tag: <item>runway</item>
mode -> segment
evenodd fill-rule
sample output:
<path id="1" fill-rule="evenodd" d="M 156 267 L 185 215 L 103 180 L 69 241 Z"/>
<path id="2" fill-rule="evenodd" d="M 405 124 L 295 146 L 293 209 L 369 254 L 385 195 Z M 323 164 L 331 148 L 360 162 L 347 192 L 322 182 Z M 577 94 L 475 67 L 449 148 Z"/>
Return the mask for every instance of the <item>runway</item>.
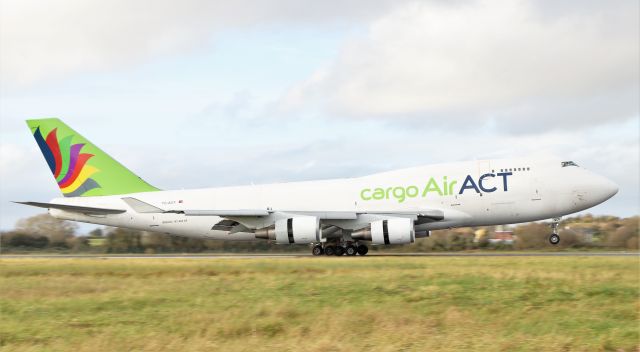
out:
<path id="1" fill-rule="evenodd" d="M 0 254 L 0 259 L 258 259 L 313 258 L 312 254 L 300 253 L 256 254 L 230 254 L 226 253 L 216 254 L 208 254 L 159 254 L 155 255 L 131 254 L 93 255 L 67 254 Z M 447 253 L 370 253 L 365 257 L 430 257 L 434 258 L 443 257 L 635 257 L 640 258 L 640 252 L 555 252 L 493 253 L 482 252 L 478 253 L 460 253 L 451 252 Z M 332 259 L 324 256 L 318 257 Z M 346 256 L 342 258 L 350 258 Z"/>

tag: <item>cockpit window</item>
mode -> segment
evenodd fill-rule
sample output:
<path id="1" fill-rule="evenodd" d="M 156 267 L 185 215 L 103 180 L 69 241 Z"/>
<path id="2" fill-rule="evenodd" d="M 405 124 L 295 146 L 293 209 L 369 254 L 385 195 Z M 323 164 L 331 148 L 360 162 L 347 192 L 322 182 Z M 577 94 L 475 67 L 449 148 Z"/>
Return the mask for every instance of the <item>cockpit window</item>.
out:
<path id="1" fill-rule="evenodd" d="M 571 161 L 565 161 L 561 163 L 562 168 L 563 167 L 567 167 L 572 166 L 578 167 L 578 166 L 575 162 Z"/>

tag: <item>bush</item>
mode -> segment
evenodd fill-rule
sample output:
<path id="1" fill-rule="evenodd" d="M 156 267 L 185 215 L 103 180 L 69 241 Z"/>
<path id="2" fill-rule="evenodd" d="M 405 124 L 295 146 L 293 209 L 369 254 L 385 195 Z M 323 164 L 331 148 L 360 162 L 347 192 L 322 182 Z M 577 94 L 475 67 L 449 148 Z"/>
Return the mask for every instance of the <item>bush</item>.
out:
<path id="1" fill-rule="evenodd" d="M 537 223 L 529 223 L 531 224 L 519 225 L 514 231 L 514 235 L 516 236 L 515 247 L 517 249 L 537 249 L 549 247 L 548 237 L 552 231 L 547 224 Z"/>
<path id="2" fill-rule="evenodd" d="M 622 220 L 621 225 L 622 225 L 613 232 L 607 235 L 605 241 L 605 245 L 612 247 L 619 247 L 631 249 L 637 249 L 638 247 L 639 227 L 638 223 L 639 217 L 633 217 L 626 219 Z"/>
<path id="3" fill-rule="evenodd" d="M 49 244 L 49 240 L 47 237 L 35 235 L 30 235 L 22 233 L 14 233 L 9 239 L 7 245 L 13 247 L 24 247 L 38 249 L 46 248 Z"/>

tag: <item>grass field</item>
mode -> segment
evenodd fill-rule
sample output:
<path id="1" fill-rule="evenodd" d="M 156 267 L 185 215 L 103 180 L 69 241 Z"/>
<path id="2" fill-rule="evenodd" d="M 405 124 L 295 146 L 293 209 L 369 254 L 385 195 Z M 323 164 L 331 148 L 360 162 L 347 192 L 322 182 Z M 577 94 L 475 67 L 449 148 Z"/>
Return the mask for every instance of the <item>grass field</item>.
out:
<path id="1" fill-rule="evenodd" d="M 0 351 L 232 351 L 236 350 L 321 351 L 452 351 L 466 350 L 489 351 L 637 351 L 640 347 L 640 263 L 638 257 L 611 257 L 423 258 L 348 258 L 214 259 L 0 259 Z"/>

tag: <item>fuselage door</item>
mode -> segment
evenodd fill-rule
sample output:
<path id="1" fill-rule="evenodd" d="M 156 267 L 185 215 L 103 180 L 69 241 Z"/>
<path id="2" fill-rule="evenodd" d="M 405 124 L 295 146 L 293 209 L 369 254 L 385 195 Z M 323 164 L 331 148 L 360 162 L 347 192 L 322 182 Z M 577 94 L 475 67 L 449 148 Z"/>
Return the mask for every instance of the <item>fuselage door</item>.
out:
<path id="1" fill-rule="evenodd" d="M 488 196 L 493 194 L 498 187 L 496 186 L 500 184 L 496 178 L 495 172 L 492 169 L 490 160 L 482 160 L 477 162 L 478 174 L 476 179 L 479 190 L 483 196 Z"/>
<path id="2" fill-rule="evenodd" d="M 543 186 L 542 183 L 538 177 L 534 177 L 532 178 L 531 187 L 532 185 L 531 192 L 531 201 L 541 201 L 542 199 L 542 190 Z"/>

